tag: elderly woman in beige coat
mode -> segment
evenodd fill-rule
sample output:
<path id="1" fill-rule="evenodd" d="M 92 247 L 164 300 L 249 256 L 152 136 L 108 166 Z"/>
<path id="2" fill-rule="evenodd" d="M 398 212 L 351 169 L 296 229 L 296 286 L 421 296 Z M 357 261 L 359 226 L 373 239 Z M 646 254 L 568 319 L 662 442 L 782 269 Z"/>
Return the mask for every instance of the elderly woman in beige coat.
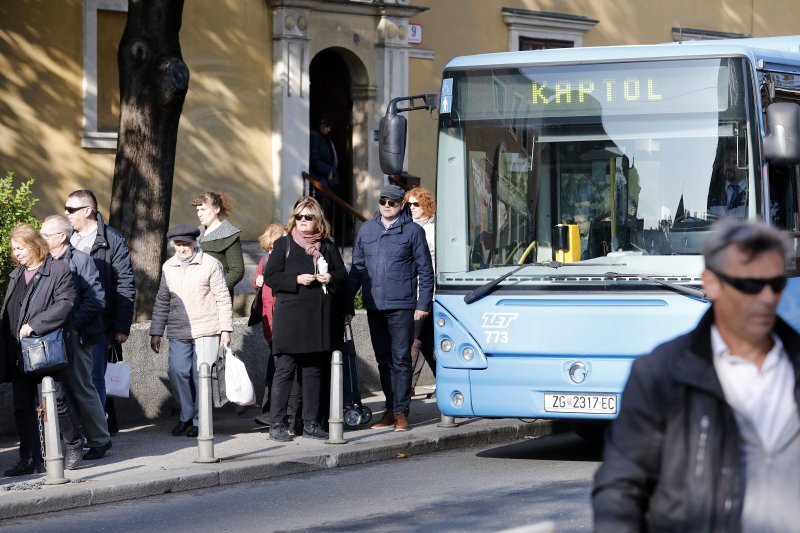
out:
<path id="1" fill-rule="evenodd" d="M 189 380 L 193 378 L 195 391 L 199 390 L 199 366 L 203 363 L 213 364 L 220 344 L 229 345 L 231 340 L 232 324 L 232 303 L 225 281 L 222 264 L 208 254 L 204 254 L 197 244 L 200 229 L 180 223 L 169 230 L 167 237 L 172 241 L 175 248 L 175 255 L 164 263 L 160 285 L 153 308 L 150 332 L 151 336 L 151 347 L 157 354 L 160 350 L 162 337 L 166 328 L 169 339 L 169 374 L 171 386 L 181 408 L 180 418 L 171 434 L 192 437 L 198 436 L 198 413 Z"/>

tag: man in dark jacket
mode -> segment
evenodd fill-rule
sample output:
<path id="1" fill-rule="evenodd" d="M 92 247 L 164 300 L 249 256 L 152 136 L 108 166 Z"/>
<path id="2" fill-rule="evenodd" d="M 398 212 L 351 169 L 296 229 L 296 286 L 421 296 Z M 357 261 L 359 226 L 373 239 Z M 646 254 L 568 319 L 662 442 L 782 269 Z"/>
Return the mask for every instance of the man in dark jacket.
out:
<path id="1" fill-rule="evenodd" d="M 97 200 L 91 190 L 77 190 L 70 194 L 65 205 L 65 214 L 74 231 L 70 242 L 75 248 L 92 256 L 99 273 L 101 284 L 105 293 L 106 305 L 102 316 L 105 328 L 106 346 L 101 343 L 94 344 L 92 379 L 102 402 L 106 403 L 105 382 L 105 374 L 108 358 L 108 347 L 115 344 L 122 344 L 127 340 L 132 322 L 135 292 L 134 278 L 127 244 L 119 232 L 106 224 L 97 210 Z M 115 421 L 109 404 L 109 425 L 113 432 Z"/>
<path id="2" fill-rule="evenodd" d="M 380 189 L 379 212 L 374 219 L 364 223 L 359 232 L 353 251 L 352 267 L 349 273 L 348 286 L 353 297 L 361 287 L 364 305 L 367 311 L 371 339 L 378 363 L 381 385 L 386 398 L 386 413 L 372 428 L 385 428 L 394 426 L 395 431 L 406 431 L 409 427 L 407 418 L 409 410 L 412 370 L 410 350 L 413 341 L 414 321 L 423 319 L 431 310 L 434 278 L 430 254 L 422 227 L 414 222 L 407 207 L 403 205 L 404 190 L 396 185 L 386 185 Z"/>
<path id="3" fill-rule="evenodd" d="M 775 314 L 786 279 L 784 270 L 788 247 L 782 233 L 763 225 L 729 218 L 715 226 L 705 243 L 706 268 L 701 277 L 712 307 L 693 331 L 658 347 L 651 355 L 636 359 L 622 397 L 622 409 L 606 434 L 603 463 L 596 473 L 593 497 L 595 531 L 784 531 L 793 528 L 794 509 L 800 498 L 800 379 L 800 336 Z"/>
<path id="4" fill-rule="evenodd" d="M 64 262 L 70 269 L 73 275 L 73 282 L 78 294 L 78 300 L 71 317 L 70 325 L 71 329 L 72 363 L 63 371 L 72 396 L 79 409 L 83 431 L 90 449 L 83 458 L 89 460 L 94 460 L 102 458 L 111 445 L 103 404 L 95 387 L 92 383 L 92 345 L 100 343 L 103 350 L 107 345 L 101 314 L 105 304 L 105 297 L 96 266 L 90 256 L 72 247 L 69 240 L 72 230 L 68 220 L 59 214 L 45 218 L 40 232 L 47 242 L 52 257 L 58 262 Z"/>
<path id="5" fill-rule="evenodd" d="M 319 118 L 319 129 L 311 132 L 309 147 L 309 173 L 321 183 L 325 189 L 331 190 L 337 183 L 338 156 L 333 141 L 330 136 L 333 122 L 331 118 L 326 115 Z M 319 190 L 311 184 L 309 193 L 320 203 L 328 220 L 333 221 L 332 213 L 333 205 L 332 201 Z"/>

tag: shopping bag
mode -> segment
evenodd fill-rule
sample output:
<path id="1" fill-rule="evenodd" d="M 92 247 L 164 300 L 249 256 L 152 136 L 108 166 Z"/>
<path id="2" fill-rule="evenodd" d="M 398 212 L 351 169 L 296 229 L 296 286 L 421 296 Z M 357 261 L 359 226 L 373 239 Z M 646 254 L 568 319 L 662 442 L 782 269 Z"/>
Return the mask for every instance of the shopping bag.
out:
<path id="1" fill-rule="evenodd" d="M 109 357 L 105 375 L 106 395 L 116 397 L 125 398 L 129 397 L 131 374 L 131 365 L 122 363 L 122 350 L 120 344 L 114 344 L 109 350 Z"/>
<path id="2" fill-rule="evenodd" d="M 226 346 L 225 349 L 225 370 L 224 374 L 225 384 L 225 394 L 230 401 L 238 405 L 245 406 L 255 404 L 255 395 L 252 383 L 243 362 Z"/>

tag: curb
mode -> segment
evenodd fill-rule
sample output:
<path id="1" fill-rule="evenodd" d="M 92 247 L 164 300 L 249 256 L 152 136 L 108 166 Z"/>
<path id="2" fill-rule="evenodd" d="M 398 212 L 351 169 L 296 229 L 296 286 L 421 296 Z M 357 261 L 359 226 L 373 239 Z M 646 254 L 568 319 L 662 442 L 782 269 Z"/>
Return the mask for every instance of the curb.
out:
<path id="1" fill-rule="evenodd" d="M 409 434 L 407 440 L 378 444 L 353 444 L 340 451 L 333 448 L 328 453 L 306 454 L 246 460 L 239 459 L 138 475 L 126 476 L 125 480 L 77 480 L 65 485 L 45 486 L 32 490 L 7 493 L 0 498 L 0 520 L 124 501 L 172 493 L 275 478 L 283 476 L 395 459 L 436 452 L 545 436 L 558 431 L 551 420 L 537 420 L 531 423 L 520 422 L 493 428 L 480 428 L 442 436 L 417 436 Z"/>

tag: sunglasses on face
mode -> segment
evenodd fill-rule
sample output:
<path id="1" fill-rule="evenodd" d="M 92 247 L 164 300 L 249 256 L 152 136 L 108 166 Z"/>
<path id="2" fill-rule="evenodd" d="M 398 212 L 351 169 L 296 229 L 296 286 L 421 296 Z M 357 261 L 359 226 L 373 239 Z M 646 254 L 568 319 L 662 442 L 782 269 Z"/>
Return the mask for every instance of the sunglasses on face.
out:
<path id="1" fill-rule="evenodd" d="M 418 202 L 408 202 L 409 205 L 413 207 L 419 207 L 420 205 L 420 203 Z"/>
<path id="2" fill-rule="evenodd" d="M 388 205 L 390 207 L 396 207 L 399 203 L 398 201 L 392 200 L 386 198 L 382 198 L 380 199 L 379 200 L 379 204 L 382 206 Z"/>
<path id="3" fill-rule="evenodd" d="M 91 208 L 91 206 L 83 206 L 75 207 L 65 206 L 64 208 L 66 212 L 70 213 L 68 214 L 73 214 L 78 211 L 82 209 Z"/>
<path id="4" fill-rule="evenodd" d="M 296 221 L 304 220 L 309 221 L 315 220 L 316 218 L 314 215 L 310 214 L 295 214 L 294 216 Z"/>
<path id="5" fill-rule="evenodd" d="M 766 279 L 762 278 L 743 278 L 733 277 L 714 271 L 712 272 L 721 280 L 742 293 L 753 295 L 759 294 L 763 290 L 766 285 L 769 285 L 774 293 L 780 293 L 785 287 L 788 279 L 784 276 L 780 276 Z"/>

